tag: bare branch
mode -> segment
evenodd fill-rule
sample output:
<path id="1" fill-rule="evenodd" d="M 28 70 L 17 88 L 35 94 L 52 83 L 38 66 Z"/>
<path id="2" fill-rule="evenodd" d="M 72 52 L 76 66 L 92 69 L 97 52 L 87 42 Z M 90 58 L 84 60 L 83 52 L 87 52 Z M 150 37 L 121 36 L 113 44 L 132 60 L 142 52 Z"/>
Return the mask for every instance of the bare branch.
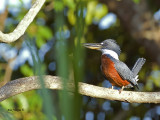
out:
<path id="1" fill-rule="evenodd" d="M 97 98 L 101 98 L 111 100 L 115 100 L 133 103 L 160 103 L 160 92 L 142 92 L 126 91 L 122 91 L 120 94 L 118 90 L 109 89 L 109 88 L 100 87 L 84 83 L 79 83 L 79 92 L 80 94 L 88 96 Z M 33 77 L 29 77 L 17 79 L 12 81 L 8 83 L 4 86 L 0 88 L 0 101 L 2 101 L 10 97 L 30 90 L 38 89 L 42 88 L 39 86 L 41 86 L 39 82 L 38 77 L 34 76 Z M 56 76 L 51 76 L 47 75 L 43 77 L 45 78 L 44 79 L 46 87 L 50 89 L 61 90 L 62 88 L 62 84 L 60 78 Z M 73 84 L 68 84 L 70 89 L 74 87 Z"/>
<path id="2" fill-rule="evenodd" d="M 46 0 L 36 0 L 35 2 L 28 12 L 20 22 L 13 32 L 6 34 L 5 34 L 0 31 L 0 41 L 8 43 L 13 42 L 20 38 L 24 33 L 37 14 L 41 8 L 45 1 Z"/>

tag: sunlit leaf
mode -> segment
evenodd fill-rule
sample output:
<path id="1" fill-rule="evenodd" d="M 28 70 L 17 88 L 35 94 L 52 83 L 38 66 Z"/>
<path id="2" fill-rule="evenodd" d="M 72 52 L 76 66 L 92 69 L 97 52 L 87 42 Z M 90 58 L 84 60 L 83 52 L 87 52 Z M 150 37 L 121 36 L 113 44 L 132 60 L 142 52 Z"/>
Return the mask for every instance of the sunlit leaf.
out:
<path id="1" fill-rule="evenodd" d="M 11 109 L 15 108 L 14 107 L 14 100 L 13 102 L 12 98 L 5 100 L 1 102 L 2 107 L 6 109 L 6 110 Z"/>
<path id="2" fill-rule="evenodd" d="M 29 68 L 29 66 L 25 64 L 26 65 L 21 66 L 20 69 L 23 75 L 27 76 L 31 76 L 35 74 L 33 74 L 33 70 L 32 70 L 30 66 Z"/>
<path id="3" fill-rule="evenodd" d="M 29 106 L 28 101 L 25 95 L 21 94 L 15 96 L 16 98 L 17 100 L 18 98 L 19 103 L 18 101 L 20 109 L 24 109 L 26 112 L 29 108 Z"/>
<path id="4" fill-rule="evenodd" d="M 38 48 L 42 48 L 40 47 L 46 43 L 44 39 L 40 36 L 37 36 L 36 42 L 36 46 L 37 44 Z"/>
<path id="5" fill-rule="evenodd" d="M 38 35 L 39 33 L 42 37 L 46 39 L 50 39 L 52 37 L 52 33 L 50 29 L 48 27 L 44 26 L 39 26 L 38 29 Z"/>
<path id="6" fill-rule="evenodd" d="M 134 3 L 139 4 L 140 0 L 133 0 Z"/>
<path id="7" fill-rule="evenodd" d="M 62 0 L 55 0 L 54 3 L 54 9 L 57 11 L 62 11 L 64 7 L 64 4 Z"/>
<path id="8" fill-rule="evenodd" d="M 69 9 L 67 15 L 68 21 L 69 19 L 70 24 L 74 25 L 76 21 L 76 18 L 73 10 L 71 9 Z"/>
<path id="9" fill-rule="evenodd" d="M 38 26 L 37 31 L 37 33 L 33 36 L 37 36 L 36 41 L 36 43 L 39 48 L 46 43 L 46 40 L 50 40 L 51 36 L 52 38 L 52 33 L 50 29 L 48 27 L 44 26 Z"/>
<path id="10" fill-rule="evenodd" d="M 99 2 L 99 5 L 97 1 L 91 1 L 93 2 L 89 2 L 87 6 L 87 12 L 85 20 L 87 25 L 88 23 L 88 25 L 92 23 L 93 21 L 97 22 L 103 17 L 107 14 L 108 10 L 106 6 L 107 5 L 101 4 Z"/>
<path id="11" fill-rule="evenodd" d="M 85 17 L 86 24 L 91 24 L 92 23 L 92 19 L 94 15 L 95 10 L 94 12 L 94 10 L 97 4 L 97 1 L 92 1 L 87 4 L 87 8 L 86 19 Z"/>
<path id="12" fill-rule="evenodd" d="M 74 1 L 75 0 L 63 0 L 64 4 L 65 4 L 71 9 L 75 9 L 76 5 Z"/>
<path id="13" fill-rule="evenodd" d="M 107 14 L 108 10 L 106 6 L 107 5 L 101 4 L 99 4 L 96 6 L 94 18 L 97 22 L 98 21 L 104 16 Z"/>

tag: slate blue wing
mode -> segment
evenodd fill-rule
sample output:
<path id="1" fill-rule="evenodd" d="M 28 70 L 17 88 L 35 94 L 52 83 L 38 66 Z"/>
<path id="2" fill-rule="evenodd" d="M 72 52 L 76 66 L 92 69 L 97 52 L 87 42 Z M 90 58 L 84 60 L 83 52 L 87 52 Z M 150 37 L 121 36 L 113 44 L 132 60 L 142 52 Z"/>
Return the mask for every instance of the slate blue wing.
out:
<path id="1" fill-rule="evenodd" d="M 126 64 L 118 60 L 115 60 L 115 66 L 114 64 L 115 68 L 121 77 L 125 80 L 129 81 L 131 84 L 136 85 L 137 85 L 137 83 L 135 79 L 134 78 L 133 72 L 130 70 Z"/>

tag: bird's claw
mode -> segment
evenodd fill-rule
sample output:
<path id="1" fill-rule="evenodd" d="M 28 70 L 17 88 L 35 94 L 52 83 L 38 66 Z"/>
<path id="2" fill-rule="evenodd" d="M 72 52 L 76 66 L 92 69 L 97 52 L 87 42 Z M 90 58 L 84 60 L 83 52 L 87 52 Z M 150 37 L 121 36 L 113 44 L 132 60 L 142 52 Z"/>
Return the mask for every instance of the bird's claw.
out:
<path id="1" fill-rule="evenodd" d="M 119 91 L 118 89 L 119 93 L 119 94 L 123 91 L 124 87 L 123 85 L 122 87 Z"/>

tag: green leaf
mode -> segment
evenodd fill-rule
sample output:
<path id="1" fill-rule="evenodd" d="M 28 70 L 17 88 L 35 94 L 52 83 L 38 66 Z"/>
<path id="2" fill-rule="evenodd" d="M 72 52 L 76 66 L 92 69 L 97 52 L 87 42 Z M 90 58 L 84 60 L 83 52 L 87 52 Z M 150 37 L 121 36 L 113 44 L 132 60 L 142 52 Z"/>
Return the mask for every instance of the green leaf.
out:
<path id="1" fill-rule="evenodd" d="M 69 8 L 67 15 L 68 20 L 70 23 L 70 24 L 74 25 L 76 21 L 76 17 L 74 13 L 74 10 L 70 9 Z"/>
<path id="2" fill-rule="evenodd" d="M 106 5 L 102 4 L 97 4 L 94 15 L 94 19 L 97 21 L 98 21 L 108 13 L 108 7 L 107 9 Z"/>
<path id="3" fill-rule="evenodd" d="M 7 110 L 9 109 L 13 109 L 14 107 L 14 100 L 13 102 L 12 98 L 8 99 L 7 99 L 1 102 L 1 106 Z"/>
<path id="4" fill-rule="evenodd" d="M 29 108 L 29 106 L 27 98 L 24 94 L 19 94 L 14 97 L 18 100 L 18 104 L 20 108 L 20 109 L 24 109 L 26 112 Z"/>
<path id="5" fill-rule="evenodd" d="M 52 37 L 52 33 L 50 29 L 48 27 L 44 26 L 39 26 L 38 29 L 38 34 L 44 38 L 46 39 L 50 39 Z"/>
<path id="6" fill-rule="evenodd" d="M 33 75 L 33 71 L 28 65 L 24 64 L 26 65 L 21 66 L 20 71 L 21 69 L 22 74 L 26 76 L 33 76 L 34 74 Z"/>
<path id="7" fill-rule="evenodd" d="M 44 26 L 38 26 L 37 36 L 36 34 L 37 38 L 36 43 L 39 48 L 44 44 L 46 43 L 46 40 L 48 40 L 52 37 L 52 33 L 50 29 L 48 27 Z"/>
<path id="8" fill-rule="evenodd" d="M 36 44 L 40 49 L 42 45 L 45 44 L 45 41 L 41 36 L 37 36 L 36 43 Z"/>
<path id="9" fill-rule="evenodd" d="M 64 3 L 60 0 L 55 0 L 54 3 L 54 9 L 57 11 L 62 11 L 64 7 Z"/>
<path id="10" fill-rule="evenodd" d="M 68 6 L 69 8 L 74 9 L 75 9 L 76 5 L 74 1 L 75 0 L 63 0 L 64 4 Z"/>
<path id="11" fill-rule="evenodd" d="M 87 13 L 85 19 L 87 25 L 90 25 L 91 24 L 93 20 L 97 22 L 108 13 L 108 9 L 106 5 L 105 4 L 101 4 L 96 1 L 92 1 L 88 3 L 87 8 Z"/>
<path id="12" fill-rule="evenodd" d="M 134 3 L 139 4 L 140 0 L 133 0 Z"/>

